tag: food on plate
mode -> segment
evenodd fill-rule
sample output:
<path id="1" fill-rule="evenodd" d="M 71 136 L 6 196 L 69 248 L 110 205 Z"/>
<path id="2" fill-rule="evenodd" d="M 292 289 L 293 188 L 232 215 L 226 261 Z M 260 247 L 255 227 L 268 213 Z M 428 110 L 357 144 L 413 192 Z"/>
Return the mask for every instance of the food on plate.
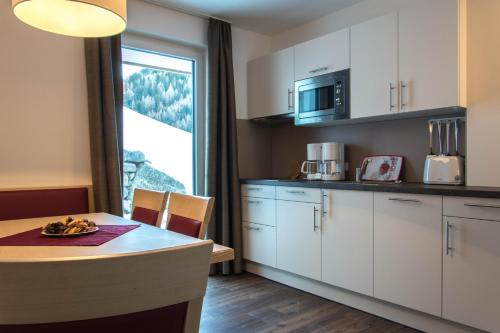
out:
<path id="1" fill-rule="evenodd" d="M 95 222 L 80 218 L 81 219 L 74 219 L 69 216 L 64 218 L 60 221 L 52 222 L 48 223 L 44 228 L 43 226 L 43 232 L 47 234 L 72 234 L 88 232 L 95 231 L 97 227 Z"/>

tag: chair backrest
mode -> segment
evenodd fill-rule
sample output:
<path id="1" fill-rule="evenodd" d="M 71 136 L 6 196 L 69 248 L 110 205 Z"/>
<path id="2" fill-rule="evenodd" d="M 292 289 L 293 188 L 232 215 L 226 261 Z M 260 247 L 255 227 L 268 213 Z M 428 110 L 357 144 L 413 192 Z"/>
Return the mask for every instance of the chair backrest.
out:
<path id="1" fill-rule="evenodd" d="M 201 224 L 197 238 L 203 239 L 205 236 L 208 224 L 210 221 L 214 205 L 215 199 L 211 197 L 205 197 L 182 194 L 171 192 L 169 198 L 167 208 L 168 218 L 167 225 L 167 229 L 175 231 L 170 224 L 173 215 L 183 217 L 192 221 L 199 221 Z M 182 219 L 176 219 L 178 223 L 182 223 Z"/>
<path id="2" fill-rule="evenodd" d="M 90 186 L 80 186 L 76 187 L 62 187 L 19 189 L 0 189 L 0 221 L 30 218 L 90 213 L 93 210 L 92 191 Z"/>
<path id="3" fill-rule="evenodd" d="M 143 189 L 136 188 L 134 191 L 131 219 L 136 221 L 155 226 L 160 227 L 164 212 L 168 196 L 168 192 L 162 192 Z"/>
<path id="4" fill-rule="evenodd" d="M 94 260 L 69 260 L 30 262 L 0 262 L 0 333 L 64 333 L 68 332 L 79 333 L 113 331 L 125 333 L 146 332 L 158 332 L 185 333 L 198 332 L 202 302 L 205 294 L 209 271 L 209 265 L 213 244 L 211 239 L 185 246 L 137 254 L 106 257 Z M 36 281 L 44 281 L 43 287 L 32 288 Z M 71 286 L 71 292 L 66 288 Z"/>

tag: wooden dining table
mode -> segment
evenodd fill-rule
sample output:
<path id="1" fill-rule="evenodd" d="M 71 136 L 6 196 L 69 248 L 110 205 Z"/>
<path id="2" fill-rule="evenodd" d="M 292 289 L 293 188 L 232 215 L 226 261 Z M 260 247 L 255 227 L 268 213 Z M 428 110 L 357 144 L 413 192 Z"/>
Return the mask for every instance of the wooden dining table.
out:
<path id="1" fill-rule="evenodd" d="M 181 247 L 200 242 L 201 240 L 177 233 L 105 213 L 90 213 L 92 214 L 74 215 L 73 218 L 85 218 L 94 222 L 98 225 L 129 225 L 136 224 L 141 226 L 99 246 L 0 246 L 0 262 L 31 262 L 53 260 L 87 259 L 98 258 L 105 256 L 115 256 L 135 254 L 175 247 Z M 50 222 L 54 222 L 61 219 L 61 217 L 45 217 L 40 218 L 0 221 L 0 238 L 37 228 L 41 228 Z M 210 263 L 213 264 L 234 259 L 234 249 L 214 243 Z"/>

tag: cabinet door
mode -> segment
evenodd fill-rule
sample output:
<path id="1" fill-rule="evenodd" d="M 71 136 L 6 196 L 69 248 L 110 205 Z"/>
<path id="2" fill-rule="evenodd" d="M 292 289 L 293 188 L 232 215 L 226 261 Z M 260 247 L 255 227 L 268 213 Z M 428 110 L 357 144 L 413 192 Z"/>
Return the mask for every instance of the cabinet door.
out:
<path id="1" fill-rule="evenodd" d="M 500 328 L 500 241 L 500 222 L 459 218 L 445 217 L 444 221 L 443 298 L 443 318 L 491 332 L 498 332 Z M 451 248 L 446 252 L 447 245 Z"/>
<path id="2" fill-rule="evenodd" d="M 317 280 L 321 280 L 321 217 L 319 204 L 298 202 L 277 200 L 277 267 L 280 269 Z"/>
<path id="3" fill-rule="evenodd" d="M 412 111 L 439 108 L 459 105 L 459 15 L 458 0 L 419 0 L 399 12 L 399 77 L 402 84 L 400 107 L 402 111 Z"/>
<path id="4" fill-rule="evenodd" d="M 442 236 L 442 196 L 379 193 L 375 193 L 374 198 L 374 296 L 381 299 L 410 308 L 437 316 L 441 316 L 441 308 L 442 258 L 441 254 Z"/>
<path id="5" fill-rule="evenodd" d="M 293 48 L 291 47 L 269 55 L 254 60 L 248 63 L 247 71 L 248 85 L 248 111 L 250 119 L 278 115 L 294 112 L 293 111 L 294 72 L 293 74 L 294 59 Z"/>
<path id="6" fill-rule="evenodd" d="M 387 114 L 397 112 L 398 89 L 397 88 L 398 80 L 397 65 L 398 67 L 397 48 L 397 13 L 392 13 L 351 27 L 351 118 L 360 118 Z"/>
<path id="7" fill-rule="evenodd" d="M 349 53 L 349 29 L 343 29 L 333 33 L 299 44 L 294 47 L 295 57 L 295 80 L 300 80 L 311 77 L 341 70 L 349 68 L 350 64 Z"/>
<path id="8" fill-rule="evenodd" d="M 324 190 L 324 217 L 322 227 L 322 281 L 333 285 L 367 295 L 373 296 L 373 192 L 334 190 Z"/>
<path id="9" fill-rule="evenodd" d="M 243 225 L 243 258 L 251 261 L 273 267 L 276 267 L 276 228 L 257 224 L 244 222 Z"/>

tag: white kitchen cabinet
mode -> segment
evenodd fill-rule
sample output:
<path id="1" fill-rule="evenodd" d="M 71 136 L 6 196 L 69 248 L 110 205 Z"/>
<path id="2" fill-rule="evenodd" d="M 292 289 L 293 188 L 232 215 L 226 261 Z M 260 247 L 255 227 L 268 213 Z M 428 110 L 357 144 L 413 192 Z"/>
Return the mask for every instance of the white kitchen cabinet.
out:
<path id="1" fill-rule="evenodd" d="M 442 250 L 442 196 L 390 193 L 374 193 L 374 297 L 436 316 L 441 316 Z"/>
<path id="2" fill-rule="evenodd" d="M 324 190 L 324 213 L 322 225 L 322 281 L 326 283 L 367 295 L 373 296 L 373 192 L 369 192 L 338 190 Z"/>
<path id="3" fill-rule="evenodd" d="M 388 114 L 397 112 L 398 88 L 398 20 L 397 13 L 395 12 L 351 27 L 351 118 L 361 118 Z"/>
<path id="4" fill-rule="evenodd" d="M 289 187 L 285 187 L 279 186 L 276 191 L 276 199 L 287 200 L 304 202 L 308 202 L 321 203 L 321 190 L 316 188 Z"/>
<path id="5" fill-rule="evenodd" d="M 463 218 L 445 217 L 443 224 L 444 235 L 443 240 L 443 318 L 491 332 L 500 332 L 500 326 L 500 234 L 500 222 Z M 447 252 L 447 246 L 451 248 Z"/>
<path id="6" fill-rule="evenodd" d="M 293 112 L 294 74 L 293 70 L 294 66 L 294 58 L 293 47 L 291 47 L 254 60 L 249 62 L 247 68 L 248 96 L 248 113 L 250 119 L 264 117 L 280 115 Z"/>
<path id="7" fill-rule="evenodd" d="M 299 44 L 294 47 L 295 56 L 294 61 L 295 80 L 300 80 L 314 76 L 346 69 L 350 67 L 349 43 L 349 29 L 343 29 L 324 36 Z"/>
<path id="8" fill-rule="evenodd" d="M 460 84 L 459 61 L 460 45 L 461 41 L 460 34 L 459 0 L 419 0 L 399 11 L 399 76 L 401 92 L 400 111 L 411 111 L 433 109 L 461 105 L 466 103 L 460 101 Z"/>
<path id="9" fill-rule="evenodd" d="M 243 222 L 243 258 L 254 262 L 273 267 L 276 267 L 276 228 L 269 226 L 252 223 Z"/>
<path id="10" fill-rule="evenodd" d="M 251 197 L 242 197 L 241 201 L 242 221 L 255 223 L 272 226 L 276 226 L 276 201 L 273 199 L 267 199 Z"/>
<path id="11" fill-rule="evenodd" d="M 277 268 L 306 277 L 318 280 L 321 280 L 321 221 L 320 204 L 300 202 L 277 200 L 277 260 Z"/>

